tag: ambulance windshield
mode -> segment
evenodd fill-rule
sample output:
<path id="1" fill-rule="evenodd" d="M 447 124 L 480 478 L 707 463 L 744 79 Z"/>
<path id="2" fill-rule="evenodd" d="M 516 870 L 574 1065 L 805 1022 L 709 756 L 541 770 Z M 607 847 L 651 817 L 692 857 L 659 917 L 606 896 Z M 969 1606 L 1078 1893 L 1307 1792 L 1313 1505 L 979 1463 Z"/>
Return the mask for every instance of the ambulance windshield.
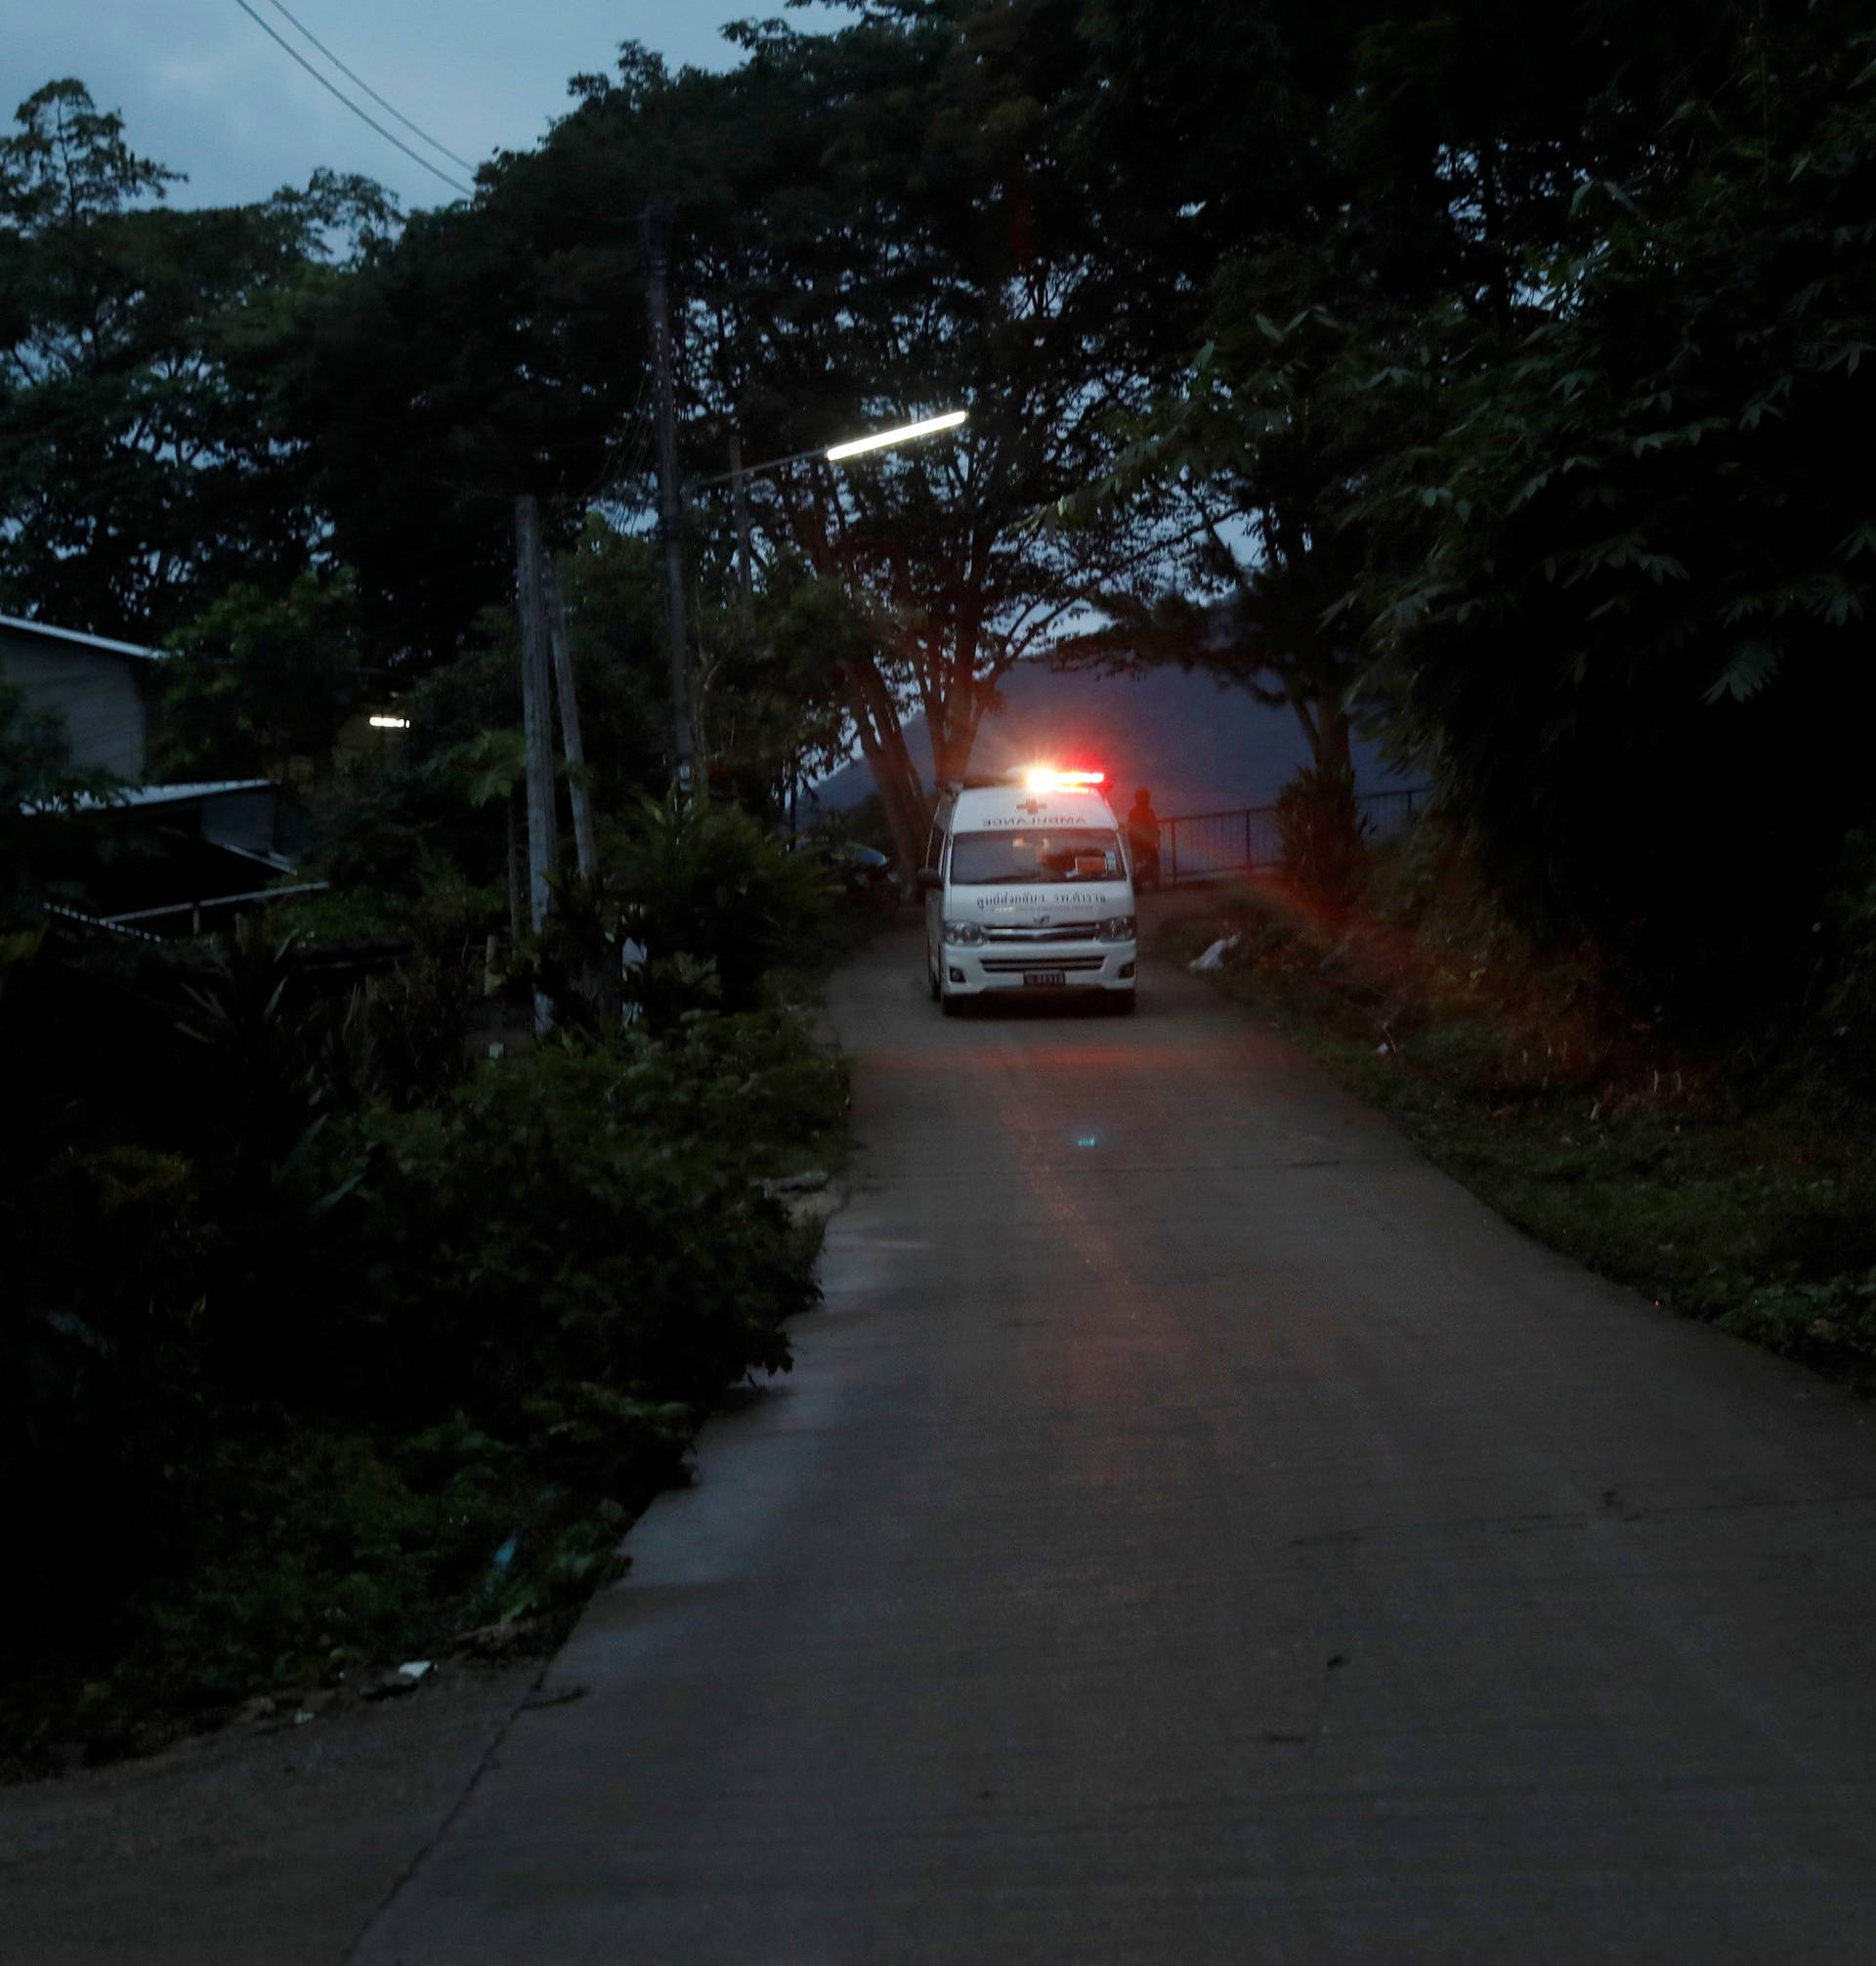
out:
<path id="1" fill-rule="evenodd" d="M 952 847 L 951 879 L 954 885 L 1030 882 L 1115 881 L 1125 877 L 1119 836 L 1113 829 L 1054 827 L 1023 828 L 955 834 Z"/>

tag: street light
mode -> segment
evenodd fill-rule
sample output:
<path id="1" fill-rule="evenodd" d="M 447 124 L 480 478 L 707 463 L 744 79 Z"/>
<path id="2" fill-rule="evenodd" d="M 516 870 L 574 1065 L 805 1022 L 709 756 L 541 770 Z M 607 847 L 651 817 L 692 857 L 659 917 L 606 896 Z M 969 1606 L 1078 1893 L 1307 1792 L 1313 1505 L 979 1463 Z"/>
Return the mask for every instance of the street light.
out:
<path id="1" fill-rule="evenodd" d="M 733 484 L 738 541 L 739 590 L 742 616 L 746 629 L 750 609 L 749 530 L 746 484 L 752 475 L 817 457 L 832 463 L 961 426 L 968 418 L 968 410 L 957 409 L 825 448 L 819 447 L 745 465 L 742 460 L 740 432 L 731 428 L 731 471 L 687 481 L 678 490 L 677 506 L 696 492 L 726 483 Z M 681 663 L 683 679 L 677 691 L 680 718 L 689 717 L 688 653 L 686 644 L 674 640 L 672 654 L 675 677 Z M 681 636 L 681 584 L 674 614 L 673 634 Z M 688 787 L 689 769 L 688 754 L 680 752 L 680 781 Z"/>
<path id="2" fill-rule="evenodd" d="M 832 462 L 960 425 L 966 420 L 968 411 L 960 409 L 834 446 L 825 452 L 827 460 Z"/>
<path id="3" fill-rule="evenodd" d="M 959 409 L 826 448 L 818 447 L 746 465 L 734 460 L 730 471 L 685 482 L 684 494 L 720 484 L 741 481 L 760 472 L 815 457 L 833 462 L 962 425 L 967 420 L 968 411 Z M 733 450 L 740 450 L 740 436 L 732 435 Z"/>

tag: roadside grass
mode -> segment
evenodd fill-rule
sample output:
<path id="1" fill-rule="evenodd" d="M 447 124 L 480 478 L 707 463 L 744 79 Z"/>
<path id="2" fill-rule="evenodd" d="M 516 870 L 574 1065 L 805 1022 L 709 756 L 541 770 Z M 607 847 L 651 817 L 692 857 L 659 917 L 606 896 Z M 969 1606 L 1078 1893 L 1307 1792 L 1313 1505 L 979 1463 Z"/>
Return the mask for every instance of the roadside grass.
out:
<path id="1" fill-rule="evenodd" d="M 684 1457 L 704 1414 L 676 1404 L 657 1415 L 652 1450 L 636 1438 L 628 1475 L 556 1439 L 551 1423 L 521 1442 L 493 1438 L 457 1414 L 416 1435 L 256 1415 L 219 1439 L 183 1483 L 187 1534 L 152 1577 L 68 1641 L 60 1653 L 10 1673 L 0 1690 L 0 1777 L 18 1780 L 82 1762 L 100 1764 L 219 1728 L 261 1705 L 254 1718 L 291 1726 L 295 1713 L 325 1714 L 334 1701 L 374 1697 L 405 1660 L 441 1661 L 466 1649 L 502 1660 L 536 1654 L 558 1644 L 592 1589 L 623 1572 L 616 1549 L 624 1528 L 661 1487 L 683 1478 Z"/>
<path id="2" fill-rule="evenodd" d="M 1167 921 L 1162 953 L 1186 960 L 1222 935 L 1241 938 L 1210 980 L 1224 994 L 1273 1022 L 1363 1100 L 1387 1114 L 1420 1150 L 1517 1227 L 1662 1304 L 1801 1360 L 1865 1393 L 1876 1389 L 1876 1106 L 1832 1053 L 1829 1033 L 1797 1021 L 1721 1039 L 1694 1037 L 1629 1004 L 1584 949 L 1542 949 L 1512 929 L 1454 850 L 1424 839 L 1379 849 L 1363 896 L 1345 916 L 1325 918 L 1271 881 L 1222 891 Z"/>

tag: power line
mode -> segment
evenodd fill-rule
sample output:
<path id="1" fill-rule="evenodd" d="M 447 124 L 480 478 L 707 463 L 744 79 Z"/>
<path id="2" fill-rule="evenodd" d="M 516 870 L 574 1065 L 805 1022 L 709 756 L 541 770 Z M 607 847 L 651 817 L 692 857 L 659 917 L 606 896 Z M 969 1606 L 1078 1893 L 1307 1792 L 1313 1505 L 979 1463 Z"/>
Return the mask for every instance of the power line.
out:
<path id="1" fill-rule="evenodd" d="M 399 122 L 447 158 L 473 174 L 478 167 L 435 139 L 401 112 L 332 52 L 279 0 L 271 0 L 271 4 L 330 63 Z"/>
<path id="2" fill-rule="evenodd" d="M 580 504 L 604 503 L 613 484 L 635 476 L 649 439 L 650 421 L 645 415 L 646 399 L 649 392 L 651 369 L 648 363 L 642 372 L 637 398 L 619 433 L 607 447 L 599 473 L 580 495 Z M 623 472 L 615 469 L 628 443 L 633 447 Z"/>
<path id="3" fill-rule="evenodd" d="M 262 18 L 248 0 L 235 0 L 235 4 L 302 67 L 349 109 L 414 162 L 464 195 L 475 196 L 474 191 L 432 163 L 387 129 L 342 92 Z"/>

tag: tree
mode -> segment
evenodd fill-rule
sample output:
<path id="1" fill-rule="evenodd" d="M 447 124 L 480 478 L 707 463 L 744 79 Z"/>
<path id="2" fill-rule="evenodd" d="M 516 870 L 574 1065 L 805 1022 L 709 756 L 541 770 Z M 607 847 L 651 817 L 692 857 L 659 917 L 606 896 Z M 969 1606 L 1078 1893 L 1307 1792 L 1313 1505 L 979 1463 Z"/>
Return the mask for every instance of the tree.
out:
<path id="1" fill-rule="evenodd" d="M 1397 399 L 1381 398 L 1370 386 L 1386 324 L 1352 322 L 1307 297 L 1318 265 L 1300 251 L 1269 252 L 1236 264 L 1219 277 L 1219 333 L 1199 354 L 1182 393 L 1132 426 L 1139 432 L 1105 479 L 1057 504 L 1057 521 L 1072 528 L 1105 507 L 1160 487 L 1196 516 L 1196 544 L 1173 567 L 1182 584 L 1147 595 L 1110 592 L 1100 598 L 1110 625 L 1077 638 L 1064 659 L 1124 669 L 1172 662 L 1210 669 L 1294 714 L 1309 743 L 1314 770 L 1328 779 L 1350 772 L 1350 726 L 1369 658 L 1346 618 L 1345 595 L 1365 571 L 1369 535 L 1356 520 L 1379 456 L 1401 432 Z M 1286 319 L 1261 312 L 1260 301 L 1281 309 L 1301 302 Z"/>
<path id="2" fill-rule="evenodd" d="M 1660 102 L 1640 165 L 1625 178 L 1585 180 L 1561 249 L 1534 271 L 1547 304 L 1512 359 L 1471 360 L 1457 369 L 1442 426 L 1378 484 L 1372 509 L 1395 549 L 1363 598 L 1398 722 L 1436 756 L 1444 785 L 1514 894 L 1614 940 L 1648 974 L 1705 996 L 1786 980 L 1804 951 L 1845 832 L 1872 812 L 1866 753 L 1876 696 L 1860 645 L 1867 632 L 1876 522 L 1861 483 L 1833 462 L 1858 455 L 1873 431 L 1869 350 L 1876 347 L 1876 284 L 1870 273 L 1876 132 L 1868 44 L 1847 9 L 1817 7 L 1799 24 L 1733 23 L 1727 87 Z"/>
<path id="3" fill-rule="evenodd" d="M 923 845 L 923 796 L 903 725 L 913 706 L 925 712 L 936 777 L 961 773 L 999 675 L 1062 633 L 1095 581 L 1146 548 L 1151 514 L 1124 513 L 1071 542 L 1031 526 L 1036 509 L 1087 476 L 1106 451 L 1105 412 L 1138 395 L 1139 354 L 1111 323 L 1146 321 L 1145 299 L 1102 237 L 1066 154 L 1079 53 L 1068 0 L 980 5 L 873 5 L 839 33 L 807 36 L 773 23 L 737 29 L 749 59 L 726 76 L 673 76 L 629 51 L 618 85 L 585 77 L 579 106 L 533 158 L 507 160 L 497 194 L 560 211 L 590 201 L 628 208 L 656 190 L 683 188 L 673 264 L 687 424 L 724 440 L 735 426 L 750 458 L 798 451 L 926 410 L 969 406 L 966 434 L 839 468 L 804 462 L 750 486 L 751 528 L 766 570 L 795 563 L 851 596 L 865 632 L 844 638 L 834 678 L 862 748 L 875 767 L 899 854 L 916 860 Z M 695 526 L 699 565 L 723 570 L 726 516 L 702 512 Z"/>
<path id="4" fill-rule="evenodd" d="M 347 569 L 327 575 L 301 573 L 282 596 L 271 598 L 251 582 L 237 582 L 171 637 L 172 658 L 160 669 L 161 710 L 157 725 L 157 764 L 163 775 L 200 778 L 236 777 L 281 771 L 293 757 L 304 757 L 317 776 L 329 768 L 334 739 L 361 702 L 356 581 Z"/>
<path id="5" fill-rule="evenodd" d="M 129 150 L 118 115 L 100 112 L 79 81 L 50 82 L 19 107 L 17 132 L 0 143 L 0 606 L 65 625 L 158 640 L 236 577 L 284 584 L 310 562 L 320 534 L 290 447 L 283 449 L 259 408 L 266 379 L 252 370 L 251 324 L 285 289 L 320 273 L 335 233 L 364 243 L 380 238 L 392 221 L 385 197 L 366 182 L 319 173 L 305 192 L 283 192 L 262 204 L 227 210 L 172 211 L 160 201 L 178 176 Z"/>

